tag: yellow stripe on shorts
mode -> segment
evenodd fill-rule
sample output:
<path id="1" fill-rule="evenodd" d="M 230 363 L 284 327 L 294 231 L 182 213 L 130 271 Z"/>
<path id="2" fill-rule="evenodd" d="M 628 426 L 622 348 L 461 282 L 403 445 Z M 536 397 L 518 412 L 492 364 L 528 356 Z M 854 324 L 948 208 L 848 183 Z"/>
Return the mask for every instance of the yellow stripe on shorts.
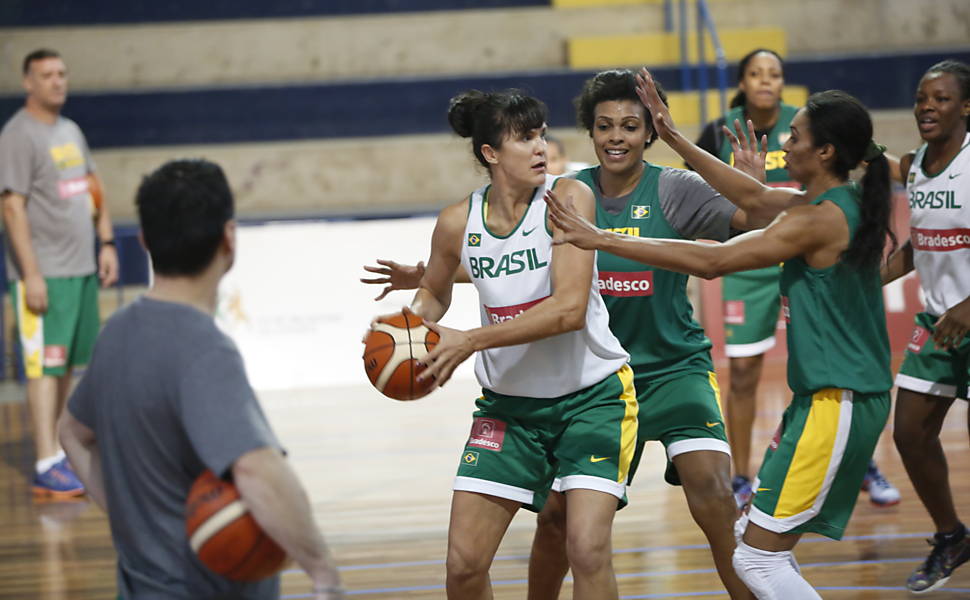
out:
<path id="1" fill-rule="evenodd" d="M 722 418 L 724 413 L 722 405 L 721 397 L 719 389 L 719 386 L 715 372 L 711 371 L 708 372 L 709 378 L 709 383 L 714 393 L 719 412 Z"/>
<path id="2" fill-rule="evenodd" d="M 812 404 L 789 467 L 773 516 L 777 518 L 788 518 L 802 513 L 823 502 L 842 458 L 851 422 L 851 397 L 846 400 L 842 389 L 828 388 L 819 391 L 812 396 Z"/>
<path id="3" fill-rule="evenodd" d="M 638 428 L 638 404 L 633 381 L 634 375 L 630 365 L 624 365 L 617 373 L 623 386 L 623 391 L 620 398 L 625 403 L 625 411 L 621 428 L 621 442 L 618 460 L 619 465 L 617 482 L 625 482 L 628 477 L 629 469 L 635 453 Z"/>
<path id="4" fill-rule="evenodd" d="M 15 293 L 17 297 L 17 320 L 20 339 L 23 355 L 25 375 L 30 379 L 35 379 L 41 377 L 43 373 L 43 351 L 44 347 L 43 330 L 43 316 L 35 314 L 27 308 L 25 292 L 25 287 L 22 281 L 16 281 L 15 286 Z"/>

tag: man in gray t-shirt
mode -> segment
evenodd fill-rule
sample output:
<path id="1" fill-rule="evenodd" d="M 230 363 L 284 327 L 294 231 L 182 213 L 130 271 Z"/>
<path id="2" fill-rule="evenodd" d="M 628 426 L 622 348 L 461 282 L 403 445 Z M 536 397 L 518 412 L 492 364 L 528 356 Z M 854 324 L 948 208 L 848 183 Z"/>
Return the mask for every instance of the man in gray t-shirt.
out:
<path id="1" fill-rule="evenodd" d="M 232 477 L 246 506 L 260 525 L 310 575 L 316 600 L 334 600 L 343 596 L 337 572 L 311 514 L 306 494 L 285 458 L 249 384 L 240 354 L 231 340 L 216 327 L 213 317 L 219 281 L 233 263 L 236 243 L 232 196 L 221 168 L 207 161 L 174 161 L 145 178 L 136 196 L 143 237 L 152 260 L 154 280 L 149 292 L 111 317 L 98 339 L 90 365 L 70 399 L 60 426 L 61 440 L 90 496 L 108 512 L 113 541 L 118 554 L 118 587 L 125 600 L 186 599 L 277 599 L 280 586 L 276 577 L 254 583 L 232 582 L 209 571 L 191 551 L 185 530 L 185 501 L 193 481 L 208 468 L 219 477 Z"/>
<path id="2" fill-rule="evenodd" d="M 72 368 L 87 364 L 100 323 L 97 304 L 98 284 L 111 285 L 117 280 L 118 263 L 109 212 L 100 202 L 100 187 L 86 141 L 77 124 L 59 114 L 66 100 L 67 82 L 65 64 L 55 51 L 43 49 L 30 53 L 23 62 L 24 86 L 27 92 L 26 103 L 6 124 L 0 133 L 0 191 L 6 235 L 6 261 L 27 379 L 27 398 L 33 418 L 37 464 L 33 486 L 34 494 L 59 497 L 83 494 L 83 488 L 57 446 L 55 432 L 57 415 L 69 388 Z M 96 264 L 94 252 L 96 231 L 102 246 Z"/>

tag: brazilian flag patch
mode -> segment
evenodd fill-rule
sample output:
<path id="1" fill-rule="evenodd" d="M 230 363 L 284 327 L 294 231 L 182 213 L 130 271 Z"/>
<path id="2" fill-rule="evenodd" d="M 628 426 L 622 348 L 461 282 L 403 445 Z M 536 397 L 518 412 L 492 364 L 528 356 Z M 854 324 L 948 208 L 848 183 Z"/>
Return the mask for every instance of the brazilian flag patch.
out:
<path id="1" fill-rule="evenodd" d="M 478 461 L 479 457 L 479 453 L 474 451 L 467 451 L 463 456 L 462 460 L 465 465 L 472 466 L 477 466 Z"/>
<path id="2" fill-rule="evenodd" d="M 649 218 L 650 214 L 650 207 L 641 205 L 631 205 L 631 218 L 636 219 L 642 219 Z"/>
<path id="3" fill-rule="evenodd" d="M 911 184 L 914 182 L 916 173 L 914 172 L 910 172 L 908 176 L 908 183 Z"/>
<path id="4" fill-rule="evenodd" d="M 470 247 L 480 247 L 481 243 L 481 234 L 477 233 L 468 233 L 467 244 Z"/>

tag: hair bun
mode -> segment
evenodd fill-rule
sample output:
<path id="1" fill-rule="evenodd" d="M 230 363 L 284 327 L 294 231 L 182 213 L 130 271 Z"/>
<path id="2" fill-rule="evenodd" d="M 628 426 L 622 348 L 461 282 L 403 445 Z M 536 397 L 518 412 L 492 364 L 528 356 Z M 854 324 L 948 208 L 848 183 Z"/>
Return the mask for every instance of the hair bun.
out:
<path id="1" fill-rule="evenodd" d="M 455 132 L 460 136 L 464 138 L 471 137 L 473 133 L 475 113 L 487 101 L 487 96 L 483 92 L 476 90 L 470 90 L 453 97 L 450 101 L 448 113 L 448 121 Z"/>

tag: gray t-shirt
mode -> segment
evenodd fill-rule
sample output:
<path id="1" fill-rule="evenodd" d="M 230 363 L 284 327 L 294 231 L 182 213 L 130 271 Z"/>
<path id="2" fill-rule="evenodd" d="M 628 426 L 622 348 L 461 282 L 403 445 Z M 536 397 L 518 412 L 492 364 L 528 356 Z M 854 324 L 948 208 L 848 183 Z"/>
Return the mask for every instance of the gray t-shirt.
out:
<path id="1" fill-rule="evenodd" d="M 741 232 L 731 228 L 730 223 L 738 208 L 714 189 L 703 179 L 697 173 L 683 169 L 664 167 L 659 174 L 658 189 L 659 202 L 664 216 L 671 227 L 687 240 L 704 239 L 724 241 Z M 594 195 L 606 211 L 617 214 L 626 207 L 633 193 L 614 198 L 603 197 L 598 189 L 594 189 Z"/>
<path id="2" fill-rule="evenodd" d="M 0 133 L 0 192 L 14 192 L 25 197 L 32 244 L 41 272 L 45 277 L 68 277 L 88 275 L 96 271 L 94 251 L 94 228 L 91 198 L 86 177 L 89 172 L 94 172 L 94 165 L 85 139 L 77 124 L 60 116 L 52 126 L 33 118 L 23 107 L 6 124 Z M 7 260 L 8 278 L 20 278 L 20 273 L 7 236 Z"/>
<path id="3" fill-rule="evenodd" d="M 90 365 L 70 399 L 69 410 L 76 419 L 94 431 L 103 466 L 112 535 L 118 556 L 118 585 L 123 597 L 130 600 L 266 599 L 279 597 L 278 577 L 253 584 L 233 583 L 207 570 L 192 552 L 186 536 L 184 506 L 190 485 L 205 468 L 224 476 L 240 456 L 259 447 L 280 447 L 249 384 L 239 352 L 232 341 L 216 327 L 212 317 L 188 306 L 141 297 L 111 317 L 98 339 Z"/>

